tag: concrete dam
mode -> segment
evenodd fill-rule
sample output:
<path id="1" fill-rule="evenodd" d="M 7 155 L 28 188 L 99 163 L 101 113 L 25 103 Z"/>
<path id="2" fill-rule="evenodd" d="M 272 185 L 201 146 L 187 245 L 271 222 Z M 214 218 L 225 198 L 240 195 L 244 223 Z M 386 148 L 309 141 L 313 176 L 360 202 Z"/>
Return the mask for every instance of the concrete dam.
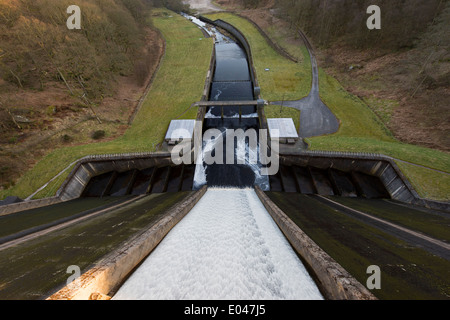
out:
<path id="1" fill-rule="evenodd" d="M 247 161 L 251 152 L 262 153 L 260 144 L 253 152 L 247 140 L 232 142 L 235 153 L 235 164 L 207 164 L 206 154 L 220 146 L 227 147 L 227 129 L 251 130 L 268 129 L 250 46 L 242 33 L 226 22 L 186 16 L 214 40 L 215 45 L 203 100 L 198 103 L 198 121 L 202 122 L 202 134 L 213 128 L 217 134 L 204 142 L 196 163 L 176 165 L 172 162 L 170 149 L 156 154 L 135 154 L 86 157 L 80 160 L 54 198 L 0 207 L 0 298 L 5 299 L 221 300 L 312 300 L 335 299 L 365 300 L 397 298 L 428 286 L 430 281 L 446 283 L 448 272 L 440 274 L 429 272 L 428 278 L 411 280 L 408 271 L 402 283 L 414 283 L 403 292 L 391 290 L 389 279 L 398 272 L 396 268 L 386 269 L 387 296 L 376 296 L 365 286 L 367 263 L 382 265 L 388 251 L 392 250 L 391 262 L 397 265 L 417 264 L 415 257 L 448 266 L 450 259 L 448 241 L 442 227 L 450 222 L 447 204 L 421 199 L 390 158 L 378 155 L 329 153 L 304 151 L 300 154 L 280 151 L 280 167 L 276 175 L 265 176 L 260 172 L 267 165 Z M 431 216 L 436 227 L 431 230 L 391 221 L 394 215 L 427 219 Z M 67 267 L 77 267 L 81 274 L 71 284 Z M 441 297 L 449 294 L 437 287 L 436 292 L 428 290 L 426 294 Z M 244 160 L 238 157 L 244 149 Z"/>

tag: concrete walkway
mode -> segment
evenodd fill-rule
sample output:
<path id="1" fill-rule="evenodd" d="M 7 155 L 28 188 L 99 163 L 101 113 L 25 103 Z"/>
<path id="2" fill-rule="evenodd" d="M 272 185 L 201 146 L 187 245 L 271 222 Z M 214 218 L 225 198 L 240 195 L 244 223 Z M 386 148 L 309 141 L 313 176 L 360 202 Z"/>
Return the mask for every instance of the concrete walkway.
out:
<path id="1" fill-rule="evenodd" d="M 275 102 L 271 102 L 272 105 L 281 105 L 297 109 L 301 111 L 299 136 L 305 138 L 329 134 L 336 133 L 339 129 L 339 121 L 326 105 L 321 101 L 319 93 L 319 77 L 318 66 L 313 49 L 308 40 L 300 30 L 299 33 L 301 37 L 302 37 L 310 55 L 312 68 L 312 87 L 308 96 L 300 100 L 295 101 Z"/>

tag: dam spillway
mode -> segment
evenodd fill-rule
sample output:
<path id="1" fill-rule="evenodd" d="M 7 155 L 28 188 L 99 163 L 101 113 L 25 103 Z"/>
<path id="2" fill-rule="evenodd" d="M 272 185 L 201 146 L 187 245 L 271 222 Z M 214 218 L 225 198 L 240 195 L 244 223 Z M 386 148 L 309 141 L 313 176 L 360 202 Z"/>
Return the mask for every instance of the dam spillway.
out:
<path id="1" fill-rule="evenodd" d="M 192 211 L 176 226 L 119 290 L 113 299 L 124 300 L 130 299 L 157 300 L 249 300 L 314 300 L 323 299 L 316 285 L 288 242 L 263 206 L 253 189 L 219 189 L 209 189 Z"/>
<path id="2" fill-rule="evenodd" d="M 253 187 L 257 185 L 264 190 L 269 189 L 269 177 L 261 175 L 261 163 L 252 164 L 248 161 L 252 152 L 260 152 L 259 147 L 252 151 L 247 140 L 233 141 L 236 162 L 232 164 L 205 164 L 205 153 L 227 145 L 227 130 L 233 129 L 250 130 L 259 130 L 259 121 L 256 106 L 229 106 L 225 108 L 212 105 L 207 110 L 203 126 L 204 132 L 212 128 L 220 135 L 203 142 L 202 151 L 196 165 L 193 188 L 198 189 L 206 185 L 210 188 L 188 215 L 178 223 L 152 253 L 121 287 L 112 299 L 120 300 L 135 299 L 150 300 L 316 300 L 323 298 L 316 284 L 289 243 L 259 199 Z M 215 41 L 215 63 L 209 98 L 210 102 L 255 100 L 254 84 L 251 75 L 251 68 L 245 52 L 239 43 L 213 29 Z"/>

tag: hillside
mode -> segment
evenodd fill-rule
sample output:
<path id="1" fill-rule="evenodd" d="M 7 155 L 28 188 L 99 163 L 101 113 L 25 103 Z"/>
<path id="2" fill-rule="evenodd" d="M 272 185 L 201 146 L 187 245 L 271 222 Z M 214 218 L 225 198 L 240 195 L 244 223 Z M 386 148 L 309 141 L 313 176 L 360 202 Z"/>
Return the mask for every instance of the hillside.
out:
<path id="1" fill-rule="evenodd" d="M 95 140 L 91 138 L 81 142 L 56 145 L 52 145 L 53 142 L 57 143 L 61 137 L 55 136 L 44 143 L 52 147 L 44 150 L 44 156 L 32 160 L 38 162 L 31 169 L 23 172 L 15 185 L 5 190 L 0 190 L 0 199 L 10 196 L 17 196 L 23 199 L 33 194 L 35 199 L 54 196 L 56 192 L 72 170 L 75 162 L 79 159 L 89 155 L 96 155 L 143 152 L 152 152 L 157 151 L 164 138 L 170 123 L 172 119 L 195 119 L 197 112 L 197 108 L 191 108 L 192 101 L 200 101 L 203 90 L 205 79 L 210 63 L 213 44 L 212 40 L 204 38 L 199 28 L 183 17 L 163 8 L 154 8 L 146 15 L 164 40 L 164 53 L 148 89 L 138 94 L 132 92 L 124 93 L 123 98 L 128 100 L 136 97 L 142 101 L 130 124 L 124 125 L 117 123 L 118 127 L 122 125 L 124 133 Z M 99 125 L 94 118 L 82 124 L 85 133 L 97 132 Z M 108 106 L 103 107 L 99 106 L 96 113 L 101 116 L 101 110 L 107 110 Z M 121 105 L 124 116 L 132 112 Z M 39 188 L 45 185 L 45 188 L 34 194 Z M 23 154 L 30 153 L 26 149 Z M 178 67 L 174 73 L 174 66 Z M 79 130 L 80 125 L 74 128 Z M 114 115 L 119 116 L 119 112 Z"/>
<path id="2" fill-rule="evenodd" d="M 319 64 L 326 72 L 339 80 L 346 90 L 355 95 L 368 104 L 394 135 L 400 141 L 445 151 L 450 151 L 450 115 L 448 101 L 450 101 L 450 3 L 443 1 L 418 0 L 401 2 L 379 1 L 382 12 L 382 29 L 369 31 L 366 26 L 366 9 L 370 1 L 330 1 L 308 0 L 293 1 L 285 0 L 217 0 L 218 4 L 235 11 L 257 23 L 262 29 L 293 55 L 296 55 L 295 48 L 303 45 L 296 32 L 300 28 L 307 34 L 314 46 L 319 60 Z"/>
<path id="3" fill-rule="evenodd" d="M 151 6 L 151 1 L 137 0 L 81 0 L 76 3 L 81 9 L 81 30 L 70 30 L 66 27 L 67 9 L 73 2 L 65 0 L 0 0 L 0 190 L 14 185 L 21 175 L 36 164 L 41 157 L 56 148 L 110 140 L 123 134 L 129 125 L 129 119 L 159 63 L 163 48 L 163 40 L 146 19 Z"/>

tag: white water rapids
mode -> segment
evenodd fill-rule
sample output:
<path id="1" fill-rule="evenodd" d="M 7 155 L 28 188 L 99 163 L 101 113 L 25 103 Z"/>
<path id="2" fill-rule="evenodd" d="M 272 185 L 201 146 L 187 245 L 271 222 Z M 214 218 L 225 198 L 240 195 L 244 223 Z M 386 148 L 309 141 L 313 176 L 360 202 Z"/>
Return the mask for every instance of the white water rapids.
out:
<path id="1" fill-rule="evenodd" d="M 120 300 L 297 300 L 310 300 L 323 299 L 316 285 L 286 239 L 260 201 L 253 189 L 209 189 L 204 196 L 188 215 L 177 225 L 172 230 L 154 251 L 122 286 L 113 299 Z"/>

